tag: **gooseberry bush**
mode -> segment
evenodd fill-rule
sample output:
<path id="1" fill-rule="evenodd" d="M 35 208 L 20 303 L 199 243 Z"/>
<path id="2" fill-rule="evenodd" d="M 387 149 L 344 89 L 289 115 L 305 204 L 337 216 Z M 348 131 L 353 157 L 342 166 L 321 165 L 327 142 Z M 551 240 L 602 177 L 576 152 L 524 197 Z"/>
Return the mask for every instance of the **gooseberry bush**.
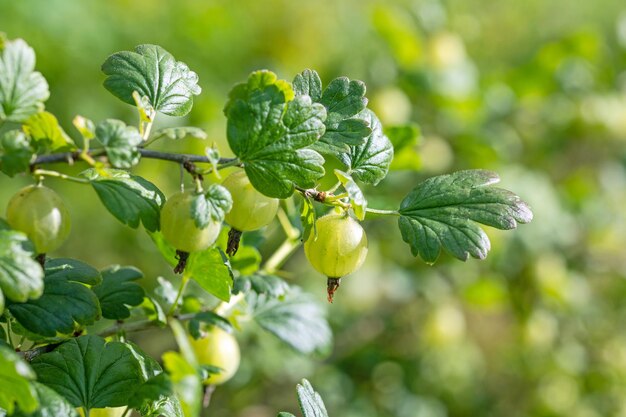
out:
<path id="1" fill-rule="evenodd" d="M 95 123 L 83 116 L 75 116 L 76 141 L 69 136 L 52 114 L 43 109 L 50 93 L 45 78 L 35 70 L 35 52 L 22 40 L 0 39 L 0 170 L 9 177 L 28 176 L 33 182 L 6 202 L 6 219 L 0 221 L 0 415 L 31 416 L 199 416 L 215 386 L 226 382 L 236 373 L 241 356 L 236 331 L 252 322 L 303 354 L 327 351 L 332 333 L 317 299 L 279 277 L 282 264 L 303 244 L 306 258 L 327 280 L 328 301 L 333 301 L 343 276 L 354 274 L 366 259 L 368 240 L 361 223 L 369 216 L 395 218 L 410 252 L 432 265 L 442 250 L 461 260 L 487 257 L 491 242 L 479 224 L 507 230 L 530 221 L 533 213 L 514 193 L 493 186 L 499 176 L 486 170 L 469 170 L 433 177 L 417 184 L 394 209 L 370 207 L 361 187 L 378 185 L 387 175 L 395 153 L 409 151 L 419 133 L 415 126 L 383 127 L 367 104 L 365 83 L 339 76 L 324 87 L 316 71 L 305 70 L 288 83 L 267 70 L 257 71 L 232 89 L 223 110 L 227 120 L 226 138 L 235 157 L 224 158 L 210 145 L 202 155 L 163 152 L 153 149 L 161 141 L 207 137 L 199 127 L 153 128 L 157 114 L 181 117 L 191 112 L 194 97 L 201 92 L 196 74 L 158 45 L 144 45 L 109 56 L 102 66 L 105 88 L 118 98 L 136 108 L 140 119 L 136 127 L 112 118 Z M 55 181 L 71 181 L 84 185 L 124 227 L 146 230 L 161 254 L 182 277 L 179 284 L 160 278 L 156 290 L 148 291 L 136 282 L 144 275 L 134 266 L 115 265 L 99 270 L 78 259 L 54 258 L 54 253 L 66 239 L 79 239 L 70 232 L 71 217 L 55 187 Z M 182 172 L 180 192 L 166 198 L 156 184 L 132 172 L 145 158 L 172 161 L 172 177 Z M 180 348 L 153 359 L 131 340 L 133 332 L 152 327 L 172 332 Z M 276 221 L 284 228 L 285 242 L 266 260 L 240 237 Z M 296 388 L 303 416 L 327 416 L 322 400 L 306 379 Z M 63 172 L 64 163 L 85 165 L 79 177 Z M 192 280 L 206 293 L 202 298 L 186 289 Z M 219 172 L 227 167 L 234 171 L 222 180 Z"/>

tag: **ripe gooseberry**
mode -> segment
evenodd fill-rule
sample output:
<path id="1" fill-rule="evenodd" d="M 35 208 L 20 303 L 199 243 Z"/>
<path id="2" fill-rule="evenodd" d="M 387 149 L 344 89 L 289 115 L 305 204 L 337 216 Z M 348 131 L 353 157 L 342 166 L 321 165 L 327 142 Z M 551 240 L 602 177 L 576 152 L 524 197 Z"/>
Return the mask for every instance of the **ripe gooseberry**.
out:
<path id="1" fill-rule="evenodd" d="M 195 193 L 190 191 L 175 193 L 166 202 L 161 210 L 161 230 L 166 241 L 176 248 L 179 259 L 179 263 L 174 271 L 178 273 L 183 271 L 185 266 L 186 260 L 190 252 L 200 251 L 209 248 L 216 240 L 220 231 L 221 223 L 211 220 L 207 226 L 203 228 L 197 226 L 192 215 L 192 210 L 191 206 Z"/>
<path id="2" fill-rule="evenodd" d="M 269 224 L 275 216 L 277 212 L 279 204 L 279 199 L 268 197 L 256 190 L 246 175 L 245 171 L 236 171 L 227 177 L 222 184 L 230 193 L 233 201 L 233 205 L 231 211 L 225 215 L 225 220 L 231 227 L 229 234 L 229 241 L 227 253 L 232 256 L 236 253 L 242 232 L 256 230 Z"/>
<path id="3" fill-rule="evenodd" d="M 14 195 L 8 203 L 6 214 L 8 223 L 13 229 L 24 232 L 33 243 L 38 254 L 45 254 L 58 248 L 67 238 L 71 229 L 69 213 L 59 195 L 51 189 L 41 185 L 32 185 L 24 188 Z"/>
<path id="4" fill-rule="evenodd" d="M 204 381 L 204 385 L 217 385 L 222 384 L 231 379 L 238 369 L 240 362 L 240 351 L 238 343 L 235 337 L 230 333 L 216 326 L 212 326 L 203 337 L 196 339 L 190 336 L 189 340 L 198 361 L 201 365 L 208 365 L 220 368 L 220 373 L 216 374 L 210 374 Z"/>
<path id="5" fill-rule="evenodd" d="M 312 233 L 304 244 L 304 252 L 311 265 L 319 272 L 328 277 L 327 283 L 328 297 L 329 302 L 333 302 L 333 296 L 340 283 L 340 278 L 353 272 L 360 268 L 366 257 L 368 249 L 368 244 L 365 232 L 359 223 L 346 213 L 341 214 L 333 213 L 322 217 L 316 221 L 317 234 Z"/>

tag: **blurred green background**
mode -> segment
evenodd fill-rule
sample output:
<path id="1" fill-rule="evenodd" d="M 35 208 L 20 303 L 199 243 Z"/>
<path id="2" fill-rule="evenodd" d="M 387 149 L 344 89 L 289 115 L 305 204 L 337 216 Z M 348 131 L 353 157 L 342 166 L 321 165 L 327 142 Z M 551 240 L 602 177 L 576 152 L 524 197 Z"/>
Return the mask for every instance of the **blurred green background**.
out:
<path id="1" fill-rule="evenodd" d="M 332 354 L 326 358 L 309 358 L 296 355 L 270 337 L 248 330 L 239 334 L 244 360 L 237 377 L 216 391 L 208 416 L 269 417 L 281 409 L 296 410 L 294 383 L 306 376 L 324 397 L 331 417 L 555 416 L 584 417 L 626 416 L 626 301 L 626 4 L 613 0 L 578 2 L 566 0 L 542 1 L 416 0 L 412 1 L 338 0 L 177 0 L 0 0 L 0 29 L 11 38 L 23 37 L 38 52 L 37 68 L 47 77 L 52 95 L 46 106 L 72 135 L 71 119 L 77 113 L 97 121 L 111 116 L 135 123 L 135 112 L 104 91 L 99 66 L 109 54 L 142 43 L 159 43 L 198 73 L 203 91 L 186 121 L 159 116 L 158 125 L 199 125 L 228 155 L 222 110 L 228 90 L 254 69 L 269 68 L 288 80 L 307 66 L 319 71 L 325 83 L 340 74 L 367 82 L 370 104 L 386 125 L 419 122 L 424 135 L 419 146 L 403 155 L 403 164 L 378 187 L 367 190 L 371 207 L 393 208 L 418 181 L 428 176 L 468 168 L 490 168 L 501 174 L 503 186 L 521 195 L 534 208 L 535 221 L 511 233 L 488 230 L 493 248 L 487 260 L 462 263 L 445 256 L 432 268 L 411 257 L 392 219 L 376 219 L 365 224 L 372 245 L 365 268 L 346 280 L 329 312 L 336 339 Z M 76 257 L 100 267 L 115 263 L 137 265 L 151 282 L 158 276 L 174 277 L 144 233 L 123 227 L 82 186 L 48 181 L 66 200 L 74 220 L 72 238 L 55 255 Z M 324 299 L 324 279 L 309 268 L 301 251 L 286 264 L 293 281 Z M 177 187 L 180 172 L 171 164 L 145 161 L 138 170 L 168 194 Z M 144 335 L 137 341 L 154 354 L 173 347 L 170 335 Z M 11 180 L 0 177 L 1 204 L 30 179 Z M 280 235 L 272 225 L 260 249 L 267 254 L 279 243 Z M 169 144 L 169 150 L 201 152 L 205 143 Z"/>

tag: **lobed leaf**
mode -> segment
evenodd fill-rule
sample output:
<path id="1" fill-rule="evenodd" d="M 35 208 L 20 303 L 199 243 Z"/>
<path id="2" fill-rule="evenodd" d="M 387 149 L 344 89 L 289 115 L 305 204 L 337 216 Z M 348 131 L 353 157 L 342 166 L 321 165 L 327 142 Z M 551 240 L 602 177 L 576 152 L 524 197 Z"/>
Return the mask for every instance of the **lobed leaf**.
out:
<path id="1" fill-rule="evenodd" d="M 36 410 L 38 406 L 37 394 L 31 382 L 35 377 L 34 373 L 26 363 L 10 348 L 0 345 L 0 388 L 0 409 L 4 409 L 11 415 L 16 407 L 25 412 L 32 412 Z"/>
<path id="2" fill-rule="evenodd" d="M 481 170 L 466 170 L 427 179 L 412 190 L 401 203 L 399 225 L 404 241 L 408 243 L 414 256 L 421 256 L 427 263 L 434 263 L 438 257 L 442 248 L 460 260 L 467 260 L 470 256 L 480 259 L 485 258 L 490 248 L 490 242 L 487 236 L 477 223 L 505 230 L 516 228 L 518 223 L 529 223 L 532 219 L 532 213 L 529 207 L 517 196 L 509 191 L 491 186 L 499 181 L 499 177 L 493 172 Z"/>
<path id="3" fill-rule="evenodd" d="M 49 91 L 47 82 L 41 73 L 35 71 L 35 54 L 32 48 L 22 39 L 11 40 L 0 44 L 0 120 L 6 120 L 16 122 L 22 122 L 32 115 L 43 110 L 45 101 L 49 98 Z"/>
<path id="4" fill-rule="evenodd" d="M 44 289 L 44 285 L 43 281 L 44 273 L 39 263 L 34 260 L 35 251 L 33 245 L 23 233 L 10 230 L 5 226 L 0 223 L 0 289 L 8 299 L 18 302 L 23 302 L 30 298 L 38 298 L 42 293 Z"/>
<path id="5" fill-rule="evenodd" d="M 368 123 L 371 129 L 371 134 L 368 136 L 363 144 L 356 146 L 351 146 L 349 152 L 343 153 L 339 155 L 339 159 L 347 166 L 352 177 L 360 181 L 369 184 L 376 185 L 386 176 L 394 156 L 394 151 L 393 146 L 387 137 L 384 135 L 380 121 L 370 109 L 366 109 L 357 116 Z"/>
<path id="6" fill-rule="evenodd" d="M 32 360 L 31 364 L 37 375 L 38 381 L 53 389 L 68 400 L 73 407 L 82 407 L 86 409 L 123 406 L 127 404 L 133 392 L 134 388 L 143 382 L 142 371 L 131 349 L 126 344 L 119 342 L 107 342 L 102 338 L 93 334 L 71 339 L 65 342 L 52 352 L 43 354 Z"/>
<path id="7" fill-rule="evenodd" d="M 34 155 L 34 152 L 25 134 L 19 130 L 10 130 L 0 135 L 0 170 L 8 176 L 13 177 L 14 175 L 28 171 L 30 166 L 30 162 Z"/>
<path id="8" fill-rule="evenodd" d="M 66 133 L 59 124 L 55 116 L 48 112 L 44 111 L 31 116 L 24 122 L 23 127 L 24 132 L 29 136 L 31 144 L 38 154 L 50 151 L 61 151 L 75 149 L 76 147 L 73 141 Z"/>
<path id="9" fill-rule="evenodd" d="M 101 315 L 100 305 L 96 296 L 89 286 L 96 285 L 101 282 L 101 275 L 97 270 L 86 264 L 72 259 L 55 259 L 46 261 L 45 268 L 45 285 L 43 293 L 39 298 L 21 303 L 11 303 L 7 306 L 15 319 L 28 331 L 47 337 L 53 337 L 59 334 L 71 334 L 75 329 L 75 323 L 81 326 L 93 324 Z"/>
<path id="10" fill-rule="evenodd" d="M 98 171 L 91 169 L 84 172 L 83 175 L 88 178 L 101 201 L 108 211 L 124 224 L 136 229 L 141 222 L 148 231 L 153 232 L 159 230 L 160 216 L 160 209 L 165 201 L 165 197 L 155 185 L 141 177 L 130 174 L 124 171 L 110 169 Z"/>
<path id="11" fill-rule="evenodd" d="M 111 165 L 117 168 L 130 168 L 138 163 L 140 159 L 140 154 L 137 147 L 142 143 L 142 138 L 137 129 L 133 126 L 128 126 L 120 120 L 108 119 L 99 123 L 96 127 L 95 134 L 97 139 L 104 147 L 109 161 Z"/>
<path id="12" fill-rule="evenodd" d="M 308 380 L 304 379 L 297 385 L 297 389 L 298 400 L 303 417 L 329 417 L 323 401 L 318 393 L 312 387 Z M 285 412 L 280 412 L 277 417 L 295 417 L 293 414 Z"/>
<path id="13" fill-rule="evenodd" d="M 210 248 L 203 251 L 195 252 L 190 255 L 184 272 L 185 276 L 193 279 L 207 292 L 224 301 L 229 301 L 233 279 L 232 271 L 226 255 L 219 248 Z"/>
<path id="14" fill-rule="evenodd" d="M 102 280 L 100 284 L 93 287 L 93 291 L 98 298 L 102 312 L 102 317 L 114 320 L 121 320 L 129 318 L 131 313 L 129 307 L 138 306 L 142 304 L 146 295 L 142 286 L 135 281 L 143 278 L 143 273 L 136 268 L 128 266 L 122 267 L 115 265 L 106 269 L 101 272 Z"/>
<path id="15" fill-rule="evenodd" d="M 223 186 L 216 184 L 211 184 L 204 192 L 194 196 L 191 206 L 191 215 L 197 227 L 202 229 L 207 227 L 211 221 L 219 223 L 223 222 L 226 214 L 231 210 L 233 202 L 229 191 Z"/>
<path id="16" fill-rule="evenodd" d="M 267 196 L 279 198 L 287 198 L 294 192 L 295 185 L 306 188 L 314 186 L 316 180 L 324 175 L 323 158 L 316 151 L 304 148 L 316 142 L 324 132 L 325 109 L 322 105 L 312 102 L 310 96 L 301 96 L 294 98 L 294 93 L 290 85 L 282 80 L 277 80 L 276 75 L 268 71 L 258 71 L 251 74 L 247 83 L 236 86 L 230 93 L 230 99 L 225 108 L 227 119 L 227 136 L 230 147 L 243 163 L 246 173 L 254 187 Z"/>
<path id="17" fill-rule="evenodd" d="M 191 110 L 193 103 L 193 96 L 200 94 L 201 89 L 198 85 L 198 77 L 196 73 L 190 70 L 186 64 L 175 60 L 171 54 L 161 47 L 156 45 L 144 44 L 136 47 L 134 51 L 124 51 L 116 53 L 107 58 L 102 66 L 102 70 L 107 77 L 104 82 L 104 87 L 121 100 L 132 105 L 136 105 L 132 92 L 137 91 L 141 97 L 146 96 L 153 108 L 161 113 L 172 116 L 184 116 Z"/>

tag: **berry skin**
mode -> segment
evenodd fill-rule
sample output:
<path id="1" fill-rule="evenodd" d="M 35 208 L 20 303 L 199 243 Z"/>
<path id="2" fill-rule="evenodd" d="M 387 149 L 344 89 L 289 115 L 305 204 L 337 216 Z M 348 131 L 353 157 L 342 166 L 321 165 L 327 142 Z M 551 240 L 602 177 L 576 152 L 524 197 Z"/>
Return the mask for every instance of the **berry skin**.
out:
<path id="1" fill-rule="evenodd" d="M 191 206 L 194 196 L 194 192 L 181 192 L 173 195 L 167 200 L 161 211 L 161 230 L 166 241 L 180 251 L 189 253 L 206 249 L 212 245 L 218 237 L 221 227 L 221 223 L 212 221 L 204 228 L 202 229 L 197 226 L 191 214 Z"/>
<path id="2" fill-rule="evenodd" d="M 256 190 L 250 182 L 244 171 L 240 170 L 231 174 L 224 180 L 222 184 L 231 194 L 233 201 L 233 205 L 231 211 L 227 213 L 225 218 L 226 222 L 234 228 L 240 231 L 251 231 L 256 230 L 270 223 L 276 215 L 279 204 L 279 199 L 268 197 Z"/>
<path id="3" fill-rule="evenodd" d="M 304 245 L 305 255 L 315 269 L 328 277 L 328 295 L 331 302 L 335 291 L 338 287 L 340 278 L 353 272 L 360 268 L 366 257 L 368 249 L 367 237 L 364 230 L 357 221 L 345 214 L 337 214 L 333 213 L 318 219 L 316 223 L 317 237 L 312 233 Z"/>
<path id="4" fill-rule="evenodd" d="M 205 385 L 219 385 L 224 383 L 231 379 L 238 369 L 240 361 L 240 351 L 238 343 L 235 337 L 230 333 L 214 325 L 208 332 L 206 336 L 199 339 L 193 339 L 193 337 L 188 338 L 198 360 L 201 365 L 209 365 L 217 367 L 222 371 L 218 374 L 210 374 L 204 382 Z"/>
<path id="5" fill-rule="evenodd" d="M 13 229 L 24 232 L 33 243 L 38 254 L 43 254 L 53 251 L 62 245 L 70 233 L 71 226 L 69 213 L 60 196 L 51 189 L 40 185 L 32 185 L 24 188 L 12 197 L 8 204 L 6 214 L 8 223 Z"/>

